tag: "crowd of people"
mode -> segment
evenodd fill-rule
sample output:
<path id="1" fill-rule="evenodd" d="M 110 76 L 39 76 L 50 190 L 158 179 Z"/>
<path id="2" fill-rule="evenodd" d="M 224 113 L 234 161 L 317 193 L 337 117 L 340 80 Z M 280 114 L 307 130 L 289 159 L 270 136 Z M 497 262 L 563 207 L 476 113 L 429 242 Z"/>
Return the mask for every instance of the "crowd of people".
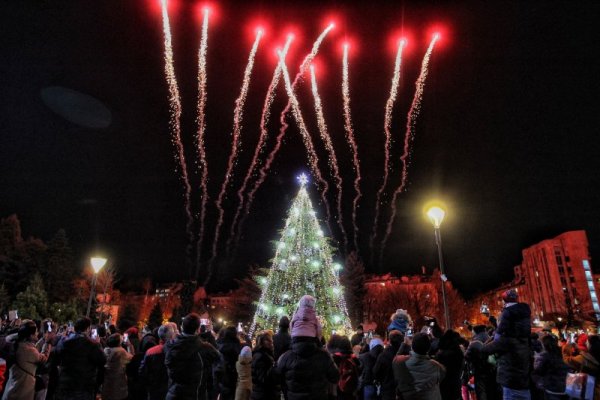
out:
<path id="1" fill-rule="evenodd" d="M 383 400 L 566 399 L 565 384 L 568 371 L 579 371 L 596 378 L 600 371 L 600 336 L 582 334 L 567 339 L 548 332 L 531 334 L 531 310 L 527 304 L 518 302 L 518 293 L 510 289 L 502 295 L 505 304 L 497 325 L 492 317 L 489 325 L 470 326 L 465 337 L 454 330 L 443 331 L 434 318 L 426 319 L 419 330 L 407 311 L 399 309 L 392 315 L 385 336 L 365 331 L 359 326 L 353 335 L 332 334 L 326 339 L 315 310 L 316 299 L 308 295 L 302 297 L 292 318 L 282 317 L 277 332 L 260 331 L 253 342 L 234 326 L 223 327 L 216 335 L 195 313 L 187 315 L 180 324 L 167 323 L 150 332 L 140 332 L 134 327 L 120 333 L 114 326 L 93 326 L 89 318 L 81 318 L 72 324 L 58 328 L 51 320 L 37 322 L 26 320 L 3 336 L 0 342 L 0 384 L 3 400 L 53 399 L 58 400 L 165 400 L 259 400 L 325 400 L 340 399 Z"/>

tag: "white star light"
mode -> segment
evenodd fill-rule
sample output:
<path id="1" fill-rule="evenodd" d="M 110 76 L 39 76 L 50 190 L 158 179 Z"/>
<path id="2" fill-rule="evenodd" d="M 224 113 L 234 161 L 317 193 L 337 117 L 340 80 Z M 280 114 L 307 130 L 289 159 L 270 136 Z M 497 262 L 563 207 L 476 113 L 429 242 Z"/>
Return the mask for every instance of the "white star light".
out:
<path id="1" fill-rule="evenodd" d="M 304 172 L 297 177 L 297 179 L 301 186 L 305 186 L 308 182 L 308 177 Z"/>

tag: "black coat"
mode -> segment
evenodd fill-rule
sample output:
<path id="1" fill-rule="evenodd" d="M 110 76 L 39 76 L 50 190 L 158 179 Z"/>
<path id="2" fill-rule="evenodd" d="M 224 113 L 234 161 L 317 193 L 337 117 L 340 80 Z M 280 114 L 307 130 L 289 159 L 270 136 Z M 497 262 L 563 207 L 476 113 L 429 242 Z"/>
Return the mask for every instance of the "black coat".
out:
<path id="1" fill-rule="evenodd" d="M 375 378 L 381 385 L 381 393 L 382 399 L 396 399 L 396 383 L 392 366 L 394 358 L 401 346 L 391 345 L 384 349 L 378 357 L 373 368 L 373 373 Z"/>
<path id="2" fill-rule="evenodd" d="M 444 366 L 446 370 L 446 374 L 440 385 L 440 391 L 444 400 L 452 400 L 461 399 L 462 396 L 461 391 L 462 382 L 461 381 L 461 375 L 463 371 L 464 363 L 464 356 L 459 346 L 457 346 L 454 348 L 439 350 L 435 358 L 435 360 Z"/>
<path id="3" fill-rule="evenodd" d="M 252 392 L 251 397 L 252 399 L 271 400 L 279 400 L 281 396 L 280 381 L 280 376 L 276 367 L 275 366 L 275 361 L 272 352 L 265 348 L 260 348 L 253 353 L 251 369 L 252 377 Z"/>
<path id="4" fill-rule="evenodd" d="M 199 399 L 204 400 L 206 397 L 207 383 L 212 373 L 212 366 L 219 360 L 220 356 L 219 352 L 211 345 L 203 341 L 199 336 L 182 334 L 177 336 L 173 341 L 169 342 L 165 345 L 165 363 L 167 368 L 169 379 L 169 387 L 166 399 L 171 400 L 190 400 Z"/>
<path id="5" fill-rule="evenodd" d="M 495 354 L 497 361 L 497 369 L 496 380 L 500 385 L 511 389 L 524 390 L 529 388 L 530 355 L 529 338 L 515 338 L 501 337 L 485 345 L 481 351 L 484 355 Z"/>
<path id="6" fill-rule="evenodd" d="M 218 349 L 221 354 L 221 359 L 220 364 L 217 369 L 217 377 L 221 395 L 225 398 L 232 398 L 235 396 L 235 392 L 237 381 L 237 376 L 236 363 L 242 348 L 242 346 L 238 338 L 237 337 L 229 339 L 225 339 L 218 344 Z"/>
<path id="7" fill-rule="evenodd" d="M 60 372 L 58 386 L 58 390 L 63 391 L 92 391 L 96 390 L 97 382 L 97 375 L 99 370 L 103 369 L 106 359 L 100 345 L 82 334 L 72 334 L 60 341 L 54 351 L 53 362 L 60 367 Z"/>
<path id="8" fill-rule="evenodd" d="M 148 400 L 164 400 L 166 396 L 168 388 L 168 378 L 167 369 L 165 365 L 165 360 L 164 345 L 160 344 L 151 348 L 146 352 L 139 369 L 139 376 L 147 389 L 148 395 Z"/>
<path id="9" fill-rule="evenodd" d="M 534 365 L 533 376 L 536 380 L 539 386 L 545 390 L 557 393 L 562 393 L 565 389 L 566 378 L 569 368 L 565 363 L 560 355 L 552 355 L 544 350 L 535 360 Z"/>
<path id="10" fill-rule="evenodd" d="M 282 329 L 280 328 L 279 332 L 273 336 L 274 352 L 274 359 L 277 360 L 284 353 L 289 350 L 290 350 L 291 346 L 292 339 L 289 333 L 288 329 Z"/>
<path id="11" fill-rule="evenodd" d="M 517 303 L 504 308 L 500 317 L 496 334 L 504 337 L 517 338 L 529 338 L 531 334 L 531 310 L 528 304 L 524 303 Z"/>
<path id="12" fill-rule="evenodd" d="M 297 337 L 293 339 L 292 348 L 281 356 L 277 362 L 277 367 L 285 381 L 287 389 L 287 400 L 326 400 L 328 397 L 328 388 L 330 384 L 337 384 L 339 377 L 339 372 L 331 356 L 323 348 L 318 348 L 314 338 Z"/>
<path id="13" fill-rule="evenodd" d="M 361 374 L 359 381 L 359 387 L 363 388 L 364 386 L 369 385 L 373 385 L 375 381 L 375 377 L 373 371 L 376 361 L 379 356 L 383 350 L 383 345 L 378 345 L 371 349 L 365 353 L 359 355 L 359 359 L 360 363 L 362 369 Z"/>

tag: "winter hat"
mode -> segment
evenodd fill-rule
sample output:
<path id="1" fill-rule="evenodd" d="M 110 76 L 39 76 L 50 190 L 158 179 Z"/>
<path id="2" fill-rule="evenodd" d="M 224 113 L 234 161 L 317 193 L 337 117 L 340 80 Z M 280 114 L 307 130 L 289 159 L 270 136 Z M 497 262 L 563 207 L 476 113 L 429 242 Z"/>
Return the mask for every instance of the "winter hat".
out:
<path id="1" fill-rule="evenodd" d="M 252 357 L 252 351 L 250 347 L 248 346 L 244 346 L 241 351 L 240 354 L 240 358 L 251 359 Z"/>
<path id="2" fill-rule="evenodd" d="M 510 289 L 503 292 L 502 296 L 502 300 L 506 303 L 514 303 L 518 301 L 518 292 L 514 289 Z"/>
<path id="3" fill-rule="evenodd" d="M 299 302 L 299 307 L 304 307 L 315 308 L 316 301 L 314 297 L 309 295 L 303 295 Z"/>
<path id="4" fill-rule="evenodd" d="M 383 341 L 379 338 L 373 338 L 369 343 L 369 349 L 371 350 L 377 346 L 379 345 L 383 346 Z"/>
<path id="5" fill-rule="evenodd" d="M 391 322 L 388 327 L 388 331 L 394 330 L 398 330 L 404 334 L 405 334 L 408 329 L 411 322 L 412 322 L 410 317 L 407 311 L 403 309 L 397 309 L 395 313 L 390 317 Z"/>

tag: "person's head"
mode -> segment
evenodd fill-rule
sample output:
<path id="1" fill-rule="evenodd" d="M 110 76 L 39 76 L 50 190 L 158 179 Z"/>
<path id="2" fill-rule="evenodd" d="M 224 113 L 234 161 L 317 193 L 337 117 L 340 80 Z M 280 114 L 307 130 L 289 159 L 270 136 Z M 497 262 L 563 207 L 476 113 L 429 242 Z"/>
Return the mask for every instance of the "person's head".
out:
<path id="1" fill-rule="evenodd" d="M 184 317 L 181 325 L 182 333 L 190 335 L 196 334 L 199 328 L 200 324 L 200 318 L 198 314 L 194 313 L 190 313 Z"/>
<path id="2" fill-rule="evenodd" d="M 363 326 L 362 325 L 358 325 L 356 329 L 356 333 L 361 334 L 364 332 Z"/>
<path id="3" fill-rule="evenodd" d="M 554 355 L 561 356 L 561 351 L 558 345 L 558 341 L 557 340 L 554 336 L 550 335 L 545 335 L 541 338 L 541 342 L 543 347 L 546 352 L 551 354 Z"/>
<path id="4" fill-rule="evenodd" d="M 21 324 L 18 330 L 17 335 L 17 341 L 35 341 L 37 338 L 37 327 L 34 321 L 30 320 L 24 320 Z"/>
<path id="5" fill-rule="evenodd" d="M 90 318 L 86 317 L 82 317 L 77 320 L 74 325 L 74 329 L 76 333 L 87 333 L 89 330 L 91 326 L 91 322 Z"/>
<path id="6" fill-rule="evenodd" d="M 102 324 L 97 326 L 97 333 L 100 338 L 102 338 L 106 337 L 107 333 L 105 326 Z"/>
<path id="7" fill-rule="evenodd" d="M 179 334 L 179 329 L 176 323 L 174 322 L 167 322 L 166 325 L 170 326 L 172 329 L 174 333 L 174 337 L 175 336 Z"/>
<path id="8" fill-rule="evenodd" d="M 133 339 L 138 339 L 139 337 L 139 332 L 137 327 L 131 327 L 127 329 L 125 333 L 127 333 L 130 340 Z"/>
<path id="9" fill-rule="evenodd" d="M 427 354 L 431 346 L 431 341 L 428 335 L 423 333 L 418 332 L 413 338 L 412 343 L 412 349 L 416 354 L 425 355 Z"/>
<path id="10" fill-rule="evenodd" d="M 390 344 L 395 348 L 399 348 L 402 343 L 404 340 L 404 335 L 401 331 L 397 330 L 393 330 L 389 332 L 389 336 L 388 336 Z"/>
<path id="11" fill-rule="evenodd" d="M 481 324 L 480 325 L 476 325 L 473 327 L 473 331 L 475 335 L 480 334 L 486 332 L 486 326 Z"/>
<path id="12" fill-rule="evenodd" d="M 341 335 L 333 334 L 330 338 L 326 346 L 328 351 L 331 353 L 335 353 L 338 352 L 347 354 L 348 353 L 352 353 L 352 348 L 351 343 L 347 336 Z"/>
<path id="13" fill-rule="evenodd" d="M 251 361 L 252 359 L 252 351 L 250 347 L 248 346 L 244 346 L 241 351 L 239 356 L 239 360 L 242 361 Z"/>
<path id="14" fill-rule="evenodd" d="M 227 341 L 238 341 L 237 332 L 237 330 L 235 326 L 230 325 L 224 328 L 224 334 L 223 339 Z"/>
<path id="15" fill-rule="evenodd" d="M 460 341 L 460 335 L 456 332 L 452 330 L 447 330 L 442 336 L 439 341 L 439 349 L 442 350 L 455 349 L 459 347 Z"/>
<path id="16" fill-rule="evenodd" d="M 377 346 L 383 346 L 383 341 L 379 338 L 374 338 L 370 340 L 369 345 L 369 349 L 371 350 L 375 348 Z"/>
<path id="17" fill-rule="evenodd" d="M 166 324 L 161 326 L 158 328 L 158 335 L 159 339 L 163 342 L 167 342 L 172 339 L 175 335 L 175 331 L 174 333 L 173 328 L 170 324 Z"/>
<path id="18" fill-rule="evenodd" d="M 509 289 L 502 293 L 502 300 L 506 303 L 514 303 L 518 302 L 518 292 L 514 289 Z"/>
<path id="19" fill-rule="evenodd" d="M 279 328 L 282 330 L 287 330 L 289 329 L 290 321 L 288 317 L 286 316 L 282 316 L 280 319 L 279 324 Z"/>
<path id="20" fill-rule="evenodd" d="M 259 334 L 256 340 L 256 345 L 255 350 L 265 349 L 273 351 L 274 348 L 273 343 L 273 337 L 272 332 L 268 331 L 264 331 L 260 334 Z"/>
<path id="21" fill-rule="evenodd" d="M 118 332 L 117 328 L 114 324 L 110 324 L 108 328 L 109 330 L 109 334 L 113 334 Z"/>
<path id="22" fill-rule="evenodd" d="M 309 295 L 303 295 L 300 300 L 298 306 L 301 308 L 312 308 L 314 309 L 316 304 L 316 300 L 313 296 Z"/>
<path id="23" fill-rule="evenodd" d="M 112 348 L 116 348 L 120 346 L 123 340 L 122 336 L 118 333 L 114 333 L 109 336 L 106 342 L 107 347 Z"/>

